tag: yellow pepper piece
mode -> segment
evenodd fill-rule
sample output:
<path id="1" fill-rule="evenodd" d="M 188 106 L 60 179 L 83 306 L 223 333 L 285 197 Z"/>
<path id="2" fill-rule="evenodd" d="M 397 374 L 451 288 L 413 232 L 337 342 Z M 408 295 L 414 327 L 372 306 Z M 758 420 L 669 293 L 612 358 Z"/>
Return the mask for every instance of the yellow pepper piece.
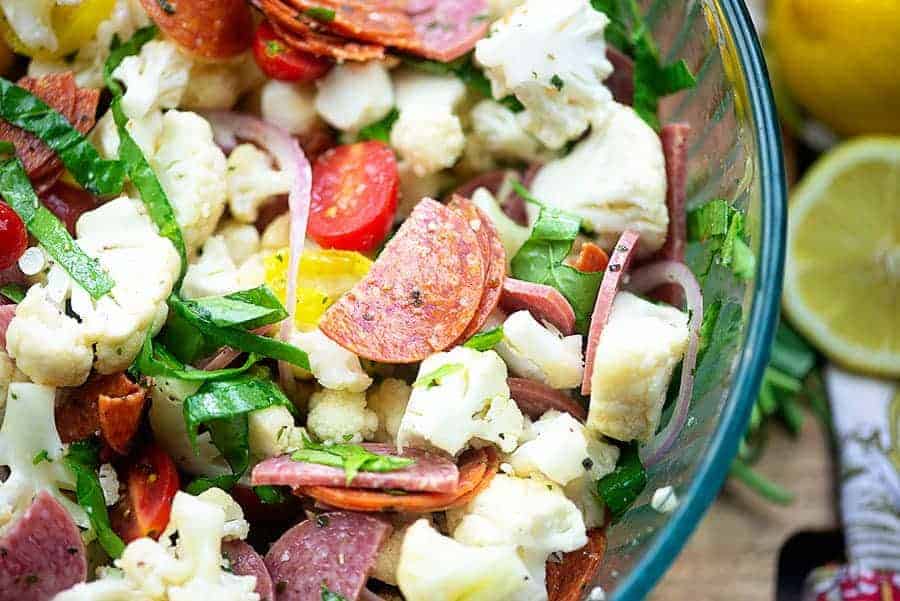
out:
<path id="1" fill-rule="evenodd" d="M 301 255 L 297 293 L 297 303 L 295 309 L 295 323 L 297 328 L 306 331 L 314 329 L 324 313 L 338 298 L 349 290 L 370 271 L 372 261 L 358 252 L 337 250 L 307 250 Z M 287 271 L 289 259 L 289 249 L 283 248 L 266 257 L 265 262 L 265 282 L 284 303 L 286 298 Z"/>
<path id="2" fill-rule="evenodd" d="M 78 5 L 54 5 L 51 16 L 51 24 L 59 45 L 55 51 L 50 51 L 44 48 L 30 48 L 23 43 L 0 13 L 0 31 L 6 43 L 17 53 L 43 60 L 59 59 L 75 52 L 94 37 L 99 24 L 109 18 L 115 5 L 115 0 L 82 0 Z"/>

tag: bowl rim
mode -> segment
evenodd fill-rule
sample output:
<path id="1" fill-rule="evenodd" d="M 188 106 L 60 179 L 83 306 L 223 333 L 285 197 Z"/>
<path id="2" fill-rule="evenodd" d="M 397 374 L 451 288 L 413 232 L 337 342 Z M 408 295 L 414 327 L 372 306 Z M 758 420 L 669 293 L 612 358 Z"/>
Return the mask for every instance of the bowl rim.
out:
<path id="1" fill-rule="evenodd" d="M 716 0 L 725 15 L 747 83 L 747 91 L 757 140 L 762 206 L 759 259 L 746 337 L 732 381 L 733 385 L 707 452 L 701 460 L 691 484 L 681 498 L 685 500 L 651 543 L 643 558 L 619 583 L 612 595 L 613 601 L 631 601 L 645 598 L 670 566 L 697 526 L 723 485 L 747 425 L 769 355 L 779 312 L 786 243 L 786 191 L 779 125 L 762 50 L 748 11 L 742 0 Z"/>

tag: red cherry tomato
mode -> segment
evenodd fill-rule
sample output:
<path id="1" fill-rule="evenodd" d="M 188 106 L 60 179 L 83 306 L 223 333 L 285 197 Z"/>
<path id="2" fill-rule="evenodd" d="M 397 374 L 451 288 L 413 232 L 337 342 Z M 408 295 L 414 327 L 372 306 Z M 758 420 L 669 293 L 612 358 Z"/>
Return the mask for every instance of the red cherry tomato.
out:
<path id="1" fill-rule="evenodd" d="M 112 522 L 116 531 L 126 543 L 141 537 L 158 538 L 168 523 L 173 500 L 179 488 L 179 477 L 175 463 L 168 454 L 155 444 L 150 444 L 137 455 L 127 472 L 127 492 L 113 511 Z"/>
<path id="2" fill-rule="evenodd" d="M 311 210 L 308 228 L 309 235 L 322 247 L 364 252 L 374 250 L 389 232 L 397 205 L 399 181 L 396 159 L 392 150 L 384 142 L 369 141 L 336 147 L 326 152 L 316 161 L 313 172 Z"/>
<path id="3" fill-rule="evenodd" d="M 0 203 L 0 269 L 5 269 L 14 265 L 28 247 L 28 236 L 23 221 L 11 207 L 4 203 Z"/>
<path id="4" fill-rule="evenodd" d="M 258 27 L 255 34 L 253 45 L 253 53 L 259 67 L 269 78 L 286 81 L 311 82 L 325 75 L 334 64 L 331 60 L 291 48 L 282 40 L 267 21 L 262 21 Z"/>

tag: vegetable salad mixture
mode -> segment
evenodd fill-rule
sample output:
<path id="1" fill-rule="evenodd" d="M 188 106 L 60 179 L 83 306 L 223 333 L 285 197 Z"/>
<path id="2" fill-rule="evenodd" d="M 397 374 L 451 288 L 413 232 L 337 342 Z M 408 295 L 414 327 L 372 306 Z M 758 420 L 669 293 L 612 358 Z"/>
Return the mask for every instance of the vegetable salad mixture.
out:
<path id="1" fill-rule="evenodd" d="M 576 600 L 589 596 L 605 548 L 604 527 L 619 519 L 644 490 L 647 468 L 665 459 L 686 422 L 692 398 L 707 392 L 727 367 L 728 350 L 740 329 L 740 307 L 706 291 L 722 285 L 716 273 L 744 279 L 754 271 L 741 213 L 721 200 L 685 209 L 689 126 L 658 120 L 659 99 L 695 84 L 685 63 L 664 64 L 633 0 L 59 0 L 1 0 L 0 33 L 16 59 L 0 80 L 0 416 L 0 601 L 145 600 L 149 601 Z"/>

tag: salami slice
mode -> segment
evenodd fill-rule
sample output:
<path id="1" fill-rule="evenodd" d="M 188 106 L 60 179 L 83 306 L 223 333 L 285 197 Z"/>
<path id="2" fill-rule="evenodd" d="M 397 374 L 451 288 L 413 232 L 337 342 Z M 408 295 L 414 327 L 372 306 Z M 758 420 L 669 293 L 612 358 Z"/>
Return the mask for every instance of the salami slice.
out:
<path id="1" fill-rule="evenodd" d="M 510 313 L 520 310 L 527 310 L 537 319 L 550 323 L 566 336 L 573 334 L 575 327 L 575 317 L 574 310 L 564 296 L 556 289 L 546 285 L 529 282 L 506 277 L 503 284 L 503 288 L 500 304 L 504 311 Z"/>
<path id="2" fill-rule="evenodd" d="M 666 200 L 669 218 L 667 237 L 663 246 L 656 255 L 658 259 L 684 262 L 687 240 L 686 207 L 687 153 L 687 140 L 692 128 L 686 122 L 663 125 L 660 134 L 665 160 L 667 180 Z M 680 287 L 673 284 L 660 287 L 654 294 L 654 298 L 680 307 L 684 295 Z"/>
<path id="3" fill-rule="evenodd" d="M 5 305 L 0 305 L 0 344 L 4 350 L 6 347 L 6 333 L 11 322 L 15 315 L 17 304 L 7 304 Z"/>
<path id="4" fill-rule="evenodd" d="M 0 538 L 0 601 L 46 601 L 58 593 L 86 579 L 87 565 L 85 550 L 78 528 L 64 507 L 46 491 L 41 491 L 21 517 Z"/>
<path id="5" fill-rule="evenodd" d="M 614 69 L 612 73 L 604 82 L 606 86 L 611 92 L 616 102 L 629 106 L 633 105 L 634 93 L 634 64 L 631 58 L 617 49 L 608 45 L 606 52 L 606 57 L 612 65 Z"/>
<path id="6" fill-rule="evenodd" d="M 499 235 L 490 218 L 469 200 L 460 196 L 454 196 L 449 206 L 463 217 L 475 233 L 480 247 L 485 268 L 484 290 L 474 317 L 455 344 L 460 345 L 482 329 L 491 314 L 497 306 L 501 297 L 504 278 L 506 274 L 506 253 Z"/>
<path id="7" fill-rule="evenodd" d="M 444 62 L 449 62 L 467 53 L 486 35 L 489 25 L 486 0 L 438 0 L 428 10 L 420 12 L 412 16 L 412 22 L 417 33 L 417 43 L 405 49 L 424 57 Z"/>
<path id="8" fill-rule="evenodd" d="M 597 528 L 587 531 L 588 543 L 580 549 L 564 554 L 561 561 L 547 561 L 546 566 L 546 584 L 549 601 L 579 601 L 584 598 L 598 571 L 606 549 L 606 537 L 603 528 Z"/>
<path id="9" fill-rule="evenodd" d="M 265 564 L 274 582 L 277 601 L 321 601 L 323 586 L 350 601 L 358 598 L 374 565 L 377 553 L 391 531 L 391 526 L 376 517 L 348 512 L 332 512 L 319 515 L 314 519 L 304 521 L 285 532 L 272 546 L 265 558 Z"/>
<path id="10" fill-rule="evenodd" d="M 141 0 L 141 4 L 151 18 L 162 31 L 188 53 L 201 58 L 214 60 L 231 58 L 249 49 L 252 43 L 254 28 L 253 17 L 249 6 L 245 0 L 199 0 L 162 2 L 158 0 Z"/>
<path id="11" fill-rule="evenodd" d="M 321 486 L 437 492 L 444 493 L 455 491 L 459 484 L 459 472 L 456 465 L 446 456 L 419 449 L 407 448 L 400 454 L 393 445 L 374 443 L 362 443 L 364 449 L 379 455 L 408 457 L 416 462 L 405 468 L 386 472 L 359 472 L 348 486 L 344 469 L 324 465 L 295 461 L 289 456 L 276 457 L 265 460 L 254 467 L 251 480 L 253 485 L 282 485 L 294 488 L 301 486 Z"/>
<path id="12" fill-rule="evenodd" d="M 609 318 L 613 302 L 621 284 L 622 279 L 630 264 L 639 239 L 639 232 L 632 230 L 626 230 L 621 235 L 613 250 L 603 278 L 601 284 L 592 314 L 585 356 L 585 366 L 581 390 L 583 395 L 588 396 L 591 390 L 591 378 L 593 370 L 593 362 L 600 336 Z"/>
<path id="13" fill-rule="evenodd" d="M 523 413 L 533 419 L 537 419 L 550 409 L 568 413 L 583 422 L 587 419 L 587 411 L 583 406 L 560 390 L 555 389 L 541 382 L 524 378 L 508 378 L 507 382 L 510 389 L 510 395 Z"/>
<path id="14" fill-rule="evenodd" d="M 449 347 L 464 331 L 475 315 L 484 292 L 484 263 L 476 234 L 458 213 L 431 199 L 424 199 L 416 207 L 378 258 L 365 278 L 327 310 L 320 324 L 321 331 L 342 346 L 365 358 L 384 363 L 414 363 Z"/>
<path id="15" fill-rule="evenodd" d="M 259 601 L 275 601 L 274 585 L 262 557 L 246 542 L 239 540 L 231 540 L 222 542 L 222 554 L 229 560 L 231 569 L 234 574 L 241 576 L 256 576 L 256 586 L 255 591 L 260 597 Z"/>
<path id="16" fill-rule="evenodd" d="M 499 456 L 492 446 L 481 449 L 469 451 L 461 456 L 459 463 L 459 486 L 455 491 L 448 493 L 433 493 L 423 492 L 403 494 L 370 490 L 329 487 L 302 487 L 297 490 L 297 494 L 311 497 L 326 505 L 343 509 L 366 512 L 378 512 L 391 511 L 417 513 L 426 513 L 443 510 L 464 505 L 488 485 L 499 467 Z"/>

